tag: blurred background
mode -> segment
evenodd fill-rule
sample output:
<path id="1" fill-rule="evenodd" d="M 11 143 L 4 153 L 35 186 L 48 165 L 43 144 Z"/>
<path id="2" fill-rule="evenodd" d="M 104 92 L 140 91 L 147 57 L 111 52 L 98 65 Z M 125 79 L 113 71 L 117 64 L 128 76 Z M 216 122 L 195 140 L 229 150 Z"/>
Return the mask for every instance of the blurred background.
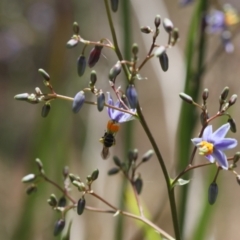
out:
<path id="1" fill-rule="evenodd" d="M 71 173 L 76 173 L 83 179 L 97 168 L 100 172 L 99 179 L 93 186 L 94 191 L 118 207 L 122 199 L 128 200 L 122 184 L 123 177 L 119 175 L 111 177 L 107 176 L 107 172 L 114 164 L 111 158 L 106 161 L 102 160 L 100 154 L 102 146 L 98 139 L 103 136 L 108 119 L 107 111 L 99 113 L 95 106 L 85 105 L 78 114 L 72 114 L 71 102 L 59 100 L 53 102 L 51 112 L 47 118 L 41 118 L 42 104 L 33 105 L 23 102 L 16 101 L 12 98 L 19 93 L 33 93 L 36 86 L 44 92 L 48 92 L 37 69 L 43 68 L 50 74 L 53 87 L 57 93 L 72 97 L 80 90 L 88 85 L 91 69 L 87 68 L 84 76 L 80 78 L 77 73 L 77 59 L 83 49 L 81 44 L 72 49 L 66 49 L 66 43 L 72 36 L 72 22 L 77 21 L 80 27 L 80 34 L 84 39 L 97 41 L 104 37 L 112 39 L 103 2 L 98 0 L 81 1 L 45 0 L 13 1 L 1 0 L 0 7 L 0 115 L 1 121 L 0 130 L 1 134 L 0 143 L 0 233 L 0 240 L 43 240 L 53 239 L 53 229 L 55 221 L 61 217 L 45 202 L 52 192 L 61 198 L 61 193 L 52 186 L 43 182 L 39 184 L 37 193 L 28 196 L 25 192 L 27 186 L 21 183 L 21 178 L 29 173 L 38 173 L 34 160 L 39 157 L 42 161 L 47 175 L 52 179 L 62 184 L 62 168 L 68 164 Z M 170 69 L 165 73 L 161 70 L 158 59 L 153 59 L 142 69 L 142 76 L 149 79 L 137 82 L 139 99 L 143 112 L 163 155 L 171 176 L 176 176 L 176 162 L 180 161 L 176 153 L 179 143 L 176 139 L 181 105 L 181 101 L 178 95 L 184 88 L 186 73 L 185 53 L 188 31 L 197 1 L 183 7 L 176 1 L 138 0 L 120 1 L 118 13 L 112 13 L 121 49 L 125 56 L 129 56 L 128 50 L 132 43 L 138 43 L 140 51 L 138 58 L 142 59 L 146 56 L 152 40 L 151 36 L 140 32 L 140 26 L 153 26 L 156 14 L 160 14 L 163 18 L 168 17 L 179 28 L 181 40 L 176 46 L 168 51 Z M 202 239 L 213 240 L 238 239 L 240 232 L 238 225 L 240 190 L 234 175 L 224 170 L 218 179 L 219 195 L 216 204 L 209 207 L 207 201 L 207 190 L 215 174 L 215 167 L 209 169 L 196 170 L 191 178 L 187 200 L 186 217 L 184 223 L 184 239 Z M 230 30 L 235 33 L 232 41 L 234 48 L 233 53 L 225 53 L 223 49 L 215 59 L 211 57 L 221 45 L 219 35 L 207 35 L 208 41 L 205 60 L 210 65 L 201 80 L 200 91 L 208 87 L 210 94 L 208 107 L 210 115 L 217 112 L 219 95 L 224 87 L 229 86 L 231 94 L 239 94 L 240 58 L 240 47 L 239 26 L 233 26 Z M 70 211 L 67 217 L 67 224 L 72 220 L 70 239 L 108 239 L 148 239 L 139 229 L 138 223 L 131 219 L 123 219 L 124 234 L 120 237 L 118 218 L 111 215 L 86 211 L 79 217 L 75 211 Z M 174 235 L 167 198 L 165 183 L 157 159 L 154 157 L 139 169 L 144 183 L 141 199 L 146 210 L 154 221 L 166 231 Z M 110 149 L 111 156 L 116 155 L 125 160 L 128 148 L 138 148 L 140 156 L 150 149 L 151 145 L 139 123 L 136 121 L 122 124 L 121 129 L 116 138 L 117 144 Z M 107 49 L 103 49 L 103 56 L 94 68 L 98 75 L 97 85 L 105 92 L 109 91 L 108 74 L 109 70 L 117 61 L 115 54 Z M 90 196 L 86 196 L 87 206 L 106 207 Z M 237 124 L 240 120 L 238 102 L 230 111 Z M 167 36 L 162 28 L 158 44 L 166 44 Z M 117 82 L 125 89 L 125 78 L 122 72 Z M 236 0 L 228 2 L 240 12 L 240 3 Z M 73 191 L 72 194 L 77 201 L 81 197 L 81 193 Z M 214 122 L 214 129 L 218 128 L 225 120 Z M 199 121 L 192 136 L 196 136 L 200 128 Z M 239 132 L 228 135 L 240 139 Z M 205 162 L 204 158 L 196 158 L 197 163 Z M 86 100 L 96 100 L 89 93 Z M 227 2 L 218 0 L 219 6 Z M 91 46 L 85 51 L 89 53 Z M 187 124 L 191 125 L 190 118 Z M 130 20 L 126 25 L 126 19 Z"/>

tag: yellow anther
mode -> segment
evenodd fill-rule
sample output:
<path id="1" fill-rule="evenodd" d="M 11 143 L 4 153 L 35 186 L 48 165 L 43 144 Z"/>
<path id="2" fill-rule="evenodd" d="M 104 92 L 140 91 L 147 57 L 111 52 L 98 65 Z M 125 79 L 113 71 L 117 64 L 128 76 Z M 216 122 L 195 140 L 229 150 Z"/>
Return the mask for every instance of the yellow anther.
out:
<path id="1" fill-rule="evenodd" d="M 200 155 L 209 155 L 213 153 L 214 145 L 211 143 L 204 141 L 203 141 L 198 144 L 199 152 Z"/>

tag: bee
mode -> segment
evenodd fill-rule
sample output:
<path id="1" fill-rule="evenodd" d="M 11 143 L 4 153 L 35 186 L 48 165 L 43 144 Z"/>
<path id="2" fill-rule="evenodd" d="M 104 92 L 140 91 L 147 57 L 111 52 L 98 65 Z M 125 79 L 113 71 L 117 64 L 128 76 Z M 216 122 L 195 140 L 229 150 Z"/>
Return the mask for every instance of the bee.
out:
<path id="1" fill-rule="evenodd" d="M 115 145 L 116 143 L 115 136 L 117 132 L 118 132 L 120 127 L 118 123 L 112 120 L 109 120 L 107 126 L 107 130 L 104 135 L 99 141 L 103 144 L 103 148 L 101 154 L 101 155 L 103 159 L 107 159 L 109 156 L 109 148 Z"/>

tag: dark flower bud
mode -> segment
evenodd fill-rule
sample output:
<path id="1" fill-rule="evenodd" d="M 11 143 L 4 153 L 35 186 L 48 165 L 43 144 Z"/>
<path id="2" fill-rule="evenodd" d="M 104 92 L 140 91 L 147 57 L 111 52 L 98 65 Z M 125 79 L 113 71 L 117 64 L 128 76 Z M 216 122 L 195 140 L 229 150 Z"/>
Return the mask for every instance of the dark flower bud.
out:
<path id="1" fill-rule="evenodd" d="M 39 68 L 41 69 L 38 69 L 38 71 L 44 79 L 44 80 L 49 81 L 50 81 L 50 77 L 48 73 L 43 69 Z"/>
<path id="2" fill-rule="evenodd" d="M 163 26 L 165 30 L 167 33 L 171 33 L 173 30 L 173 25 L 172 21 L 166 18 L 163 20 Z"/>
<path id="3" fill-rule="evenodd" d="M 131 160 L 136 161 L 138 157 L 138 149 L 133 149 L 135 150 L 129 150 L 128 155 L 128 159 Z"/>
<path id="4" fill-rule="evenodd" d="M 65 207 L 67 203 L 66 197 L 64 196 L 62 196 L 58 201 L 58 205 L 57 203 L 58 207 Z"/>
<path id="5" fill-rule="evenodd" d="M 120 159 L 116 156 L 115 157 L 114 155 L 113 160 L 116 166 L 121 167 L 121 163 Z"/>
<path id="6" fill-rule="evenodd" d="M 208 99 L 209 95 L 209 90 L 208 89 L 204 89 L 203 94 L 202 92 L 202 97 L 203 101 L 206 101 Z"/>
<path id="7" fill-rule="evenodd" d="M 136 109 L 138 102 L 137 92 L 134 86 L 135 85 L 129 85 L 126 90 L 126 95 L 128 99 L 130 105 L 132 109 Z"/>
<path id="8" fill-rule="evenodd" d="M 84 103 L 85 99 L 85 95 L 83 91 L 79 91 L 81 92 L 78 92 L 75 96 L 73 101 L 72 110 L 74 113 L 78 113 L 79 112 L 81 108 Z"/>
<path id="9" fill-rule="evenodd" d="M 98 178 L 99 172 L 99 170 L 97 169 L 92 172 L 91 177 L 92 181 L 94 181 Z"/>
<path id="10" fill-rule="evenodd" d="M 83 76 L 84 73 L 86 68 L 86 57 L 84 55 L 80 55 L 78 59 L 77 60 L 77 69 L 79 77 Z"/>
<path id="11" fill-rule="evenodd" d="M 105 97 L 104 93 L 100 92 L 97 97 L 97 107 L 99 112 L 100 112 L 104 109 L 105 101 Z"/>
<path id="12" fill-rule="evenodd" d="M 233 94 L 229 100 L 228 104 L 229 102 L 229 106 L 230 106 L 234 105 L 237 100 L 237 95 L 235 94 Z"/>
<path id="13" fill-rule="evenodd" d="M 148 34 L 152 32 L 152 29 L 148 26 L 143 26 L 140 28 L 141 32 Z"/>
<path id="14" fill-rule="evenodd" d="M 77 206 L 77 211 L 78 215 L 81 215 L 83 212 L 84 211 L 86 202 L 84 197 L 83 197 L 79 199 Z"/>
<path id="15" fill-rule="evenodd" d="M 79 33 L 79 26 L 77 22 L 74 22 L 73 25 L 73 30 L 74 34 L 78 35 Z"/>
<path id="16" fill-rule="evenodd" d="M 234 133 L 236 133 L 237 132 L 236 123 L 234 119 L 233 118 L 229 118 L 228 121 L 228 122 L 230 125 L 230 130 Z"/>
<path id="17" fill-rule="evenodd" d="M 142 157 L 142 162 L 146 162 L 151 158 L 154 153 L 154 151 L 152 150 L 148 150 Z"/>
<path id="18" fill-rule="evenodd" d="M 238 184 L 240 185 L 240 175 L 237 175 L 236 178 Z"/>
<path id="19" fill-rule="evenodd" d="M 27 101 L 29 96 L 31 96 L 27 93 L 21 93 L 23 94 L 18 94 L 14 96 L 14 99 L 22 101 Z"/>
<path id="20" fill-rule="evenodd" d="M 109 176 L 117 174 L 120 170 L 120 169 L 115 167 L 115 168 L 110 169 L 108 172 L 108 174 Z"/>
<path id="21" fill-rule="evenodd" d="M 101 53 L 103 47 L 101 46 L 95 46 L 90 52 L 89 58 L 88 60 L 88 64 L 90 68 L 94 67 L 96 63 L 97 63 L 100 57 Z"/>
<path id="22" fill-rule="evenodd" d="M 184 93 L 180 93 L 179 95 L 181 99 L 190 104 L 193 104 L 193 100 L 192 97 Z"/>
<path id="23" fill-rule="evenodd" d="M 37 164 L 39 170 L 41 171 L 43 169 L 43 165 L 41 160 L 38 158 L 36 159 L 35 160 L 36 164 Z"/>
<path id="24" fill-rule="evenodd" d="M 141 178 L 139 176 L 133 183 L 133 184 L 136 189 L 137 193 L 140 194 L 142 190 L 143 184 L 143 182 Z"/>
<path id="25" fill-rule="evenodd" d="M 122 68 L 120 61 L 118 61 L 110 70 L 109 75 L 109 79 L 110 81 L 114 81 L 118 75 L 119 75 L 121 71 L 121 66 Z"/>
<path id="26" fill-rule="evenodd" d="M 45 103 L 47 104 L 44 104 L 42 108 L 41 115 L 43 118 L 47 117 L 51 109 L 50 103 Z"/>
<path id="27" fill-rule="evenodd" d="M 78 45 L 78 40 L 74 38 L 73 38 L 69 40 L 66 45 L 67 48 L 72 48 Z"/>
<path id="28" fill-rule="evenodd" d="M 97 76 L 96 71 L 92 70 L 90 76 L 90 87 L 94 87 L 95 84 L 97 80 Z"/>
<path id="29" fill-rule="evenodd" d="M 139 49 L 138 44 L 134 43 L 132 46 L 132 53 L 136 56 L 138 53 Z"/>
<path id="30" fill-rule="evenodd" d="M 37 186 L 34 184 L 30 185 L 26 190 L 26 193 L 29 195 L 36 192 L 37 190 Z"/>
<path id="31" fill-rule="evenodd" d="M 56 236 L 60 234 L 64 228 L 65 226 L 65 220 L 61 219 L 59 220 L 55 223 L 53 235 Z"/>
<path id="32" fill-rule="evenodd" d="M 168 69 L 169 67 L 169 62 L 168 57 L 166 52 L 164 52 L 159 56 L 159 61 L 162 69 L 165 73 Z"/>
<path id="33" fill-rule="evenodd" d="M 210 205 L 213 205 L 215 202 L 217 198 L 218 192 L 218 185 L 214 182 L 210 184 L 208 192 L 208 200 Z"/>
<path id="34" fill-rule="evenodd" d="M 160 26 L 161 22 L 161 16 L 160 15 L 156 15 L 154 22 L 156 28 L 158 28 Z"/>
<path id="35" fill-rule="evenodd" d="M 35 181 L 36 177 L 36 175 L 34 174 L 29 174 L 27 175 L 22 178 L 22 182 L 25 183 L 30 183 Z"/>
<path id="36" fill-rule="evenodd" d="M 171 45 L 174 46 L 179 39 L 179 32 L 178 28 L 174 28 L 171 36 Z"/>
<path id="37" fill-rule="evenodd" d="M 48 202 L 50 206 L 56 207 L 58 203 L 57 199 L 55 195 L 56 194 L 51 194 L 49 200 L 51 201 Z"/>
<path id="38" fill-rule="evenodd" d="M 68 177 L 69 173 L 69 167 L 67 166 L 66 165 L 63 169 L 62 173 L 64 178 L 66 179 Z"/>
<path id="39" fill-rule="evenodd" d="M 119 0 L 111 0 L 111 8 L 113 12 L 117 12 L 118 8 Z"/>
<path id="40" fill-rule="evenodd" d="M 227 98 L 229 91 L 229 87 L 225 87 L 221 93 L 219 101 L 220 101 L 220 104 L 224 103 L 224 102 Z"/>
<path id="41" fill-rule="evenodd" d="M 240 152 L 236 152 L 233 159 L 233 163 L 235 164 L 239 161 L 240 157 Z"/>

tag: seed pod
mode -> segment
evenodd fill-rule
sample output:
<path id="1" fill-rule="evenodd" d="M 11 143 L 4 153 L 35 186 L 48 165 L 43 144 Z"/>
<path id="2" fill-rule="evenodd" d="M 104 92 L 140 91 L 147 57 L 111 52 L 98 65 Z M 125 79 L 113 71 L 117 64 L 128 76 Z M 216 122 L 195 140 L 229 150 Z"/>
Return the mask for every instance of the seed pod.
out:
<path id="1" fill-rule="evenodd" d="M 51 109 L 50 103 L 45 103 L 47 104 L 44 104 L 42 108 L 41 115 L 43 118 L 47 117 Z"/>
<path id="2" fill-rule="evenodd" d="M 162 69 L 165 73 L 168 69 L 169 67 L 169 62 L 168 57 L 166 52 L 164 52 L 159 56 L 159 61 Z"/>
<path id="3" fill-rule="evenodd" d="M 65 226 L 65 220 L 61 219 L 59 220 L 55 223 L 53 235 L 56 236 L 61 233 Z"/>
<path id="4" fill-rule="evenodd" d="M 83 91 L 79 91 L 81 92 L 78 92 L 75 96 L 73 101 L 72 110 L 74 113 L 78 113 L 79 112 L 81 108 L 84 103 L 85 99 L 85 95 Z"/>
<path id="5" fill-rule="evenodd" d="M 181 99 L 190 104 L 194 103 L 193 102 L 193 101 L 192 97 L 184 93 L 180 93 L 179 95 Z"/>
<path id="6" fill-rule="evenodd" d="M 78 35 L 79 33 L 79 26 L 77 22 L 74 22 L 73 25 L 73 30 L 74 34 Z"/>
<path id="7" fill-rule="evenodd" d="M 158 28 L 160 26 L 161 22 L 161 16 L 160 15 L 156 15 L 154 22 L 156 28 Z"/>
<path id="8" fill-rule="evenodd" d="M 108 171 L 108 174 L 109 176 L 117 174 L 120 170 L 121 169 L 115 167 L 111 169 Z"/>
<path id="9" fill-rule="evenodd" d="M 79 77 L 83 76 L 84 73 L 86 68 L 86 57 L 84 55 L 80 55 L 78 59 L 77 60 L 77 69 Z"/>
<path id="10" fill-rule="evenodd" d="M 73 38 L 69 40 L 66 45 L 67 48 L 72 48 L 78 45 L 78 40 L 74 38 Z"/>
<path id="11" fill-rule="evenodd" d="M 210 184 L 208 192 L 208 200 L 210 205 L 213 205 L 215 202 L 217 198 L 218 192 L 218 185 L 214 182 Z"/>
<path id="12" fill-rule="evenodd" d="M 141 178 L 139 176 L 133 183 L 135 187 L 138 194 L 140 194 L 142 190 L 143 184 L 143 182 Z"/>
<path id="13" fill-rule="evenodd" d="M 36 175 L 34 174 L 29 174 L 27 175 L 22 178 L 22 182 L 25 183 L 30 183 L 35 181 L 36 177 Z"/>
<path id="14" fill-rule="evenodd" d="M 88 64 L 90 68 L 94 67 L 96 63 L 97 63 L 100 57 L 101 53 L 103 47 L 101 46 L 95 46 L 90 52 L 89 58 L 88 60 Z"/>
<path id="15" fill-rule="evenodd" d="M 14 99 L 22 101 L 27 101 L 29 96 L 29 94 L 27 93 L 21 93 L 23 94 L 18 94 L 14 96 Z"/>
<path id="16" fill-rule="evenodd" d="M 208 89 L 204 89 L 203 94 L 202 92 L 202 97 L 203 101 L 206 101 L 208 99 L 209 95 L 209 90 Z"/>
<path id="17" fill-rule="evenodd" d="M 49 81 L 50 81 L 50 77 L 48 73 L 43 69 L 39 68 L 41 69 L 38 69 L 38 71 L 44 79 L 44 80 Z"/>
<path id="18" fill-rule="evenodd" d="M 152 32 L 152 29 L 148 26 L 143 26 L 140 28 L 141 32 L 148 34 Z"/>
<path id="19" fill-rule="evenodd" d="M 91 177 L 92 181 L 94 181 L 98 178 L 99 172 L 99 170 L 97 169 L 92 172 Z"/>
<path id="20" fill-rule="evenodd" d="M 77 211 L 78 215 L 81 215 L 83 212 L 84 211 L 86 202 L 84 197 L 83 197 L 79 199 L 77 206 Z"/>
<path id="21" fill-rule="evenodd" d="M 132 109 L 136 109 L 138 102 L 137 92 L 134 86 L 135 85 L 129 85 L 126 90 L 126 95 L 128 99 L 130 105 Z"/>
<path id="22" fill-rule="evenodd" d="M 152 150 L 148 150 L 142 157 L 142 162 L 146 162 L 151 158 L 154 153 L 154 151 Z"/>
<path id="23" fill-rule="evenodd" d="M 113 12 L 117 12 L 118 8 L 119 0 L 111 0 L 111 8 Z"/>
<path id="24" fill-rule="evenodd" d="M 121 71 L 121 66 L 122 68 L 120 61 L 118 61 L 110 70 L 109 75 L 109 79 L 110 81 L 114 81 L 118 75 L 119 75 Z"/>
<path id="25" fill-rule="evenodd" d="M 35 161 L 37 165 L 40 172 L 43 168 L 43 165 L 40 159 L 38 158 L 36 159 L 35 160 Z"/>
<path id="26" fill-rule="evenodd" d="M 34 184 L 30 185 L 26 190 L 26 193 L 29 195 L 37 191 L 37 186 Z"/>
<path id="27" fill-rule="evenodd" d="M 228 121 L 228 122 L 230 125 L 230 130 L 234 133 L 238 132 L 237 131 L 235 120 L 233 118 L 229 118 Z"/>
<path id="28" fill-rule="evenodd" d="M 167 33 L 171 33 L 173 30 L 173 24 L 171 20 L 166 18 L 163 20 L 163 26 L 165 30 Z"/>
<path id="29" fill-rule="evenodd" d="M 113 160 L 116 166 L 121 167 L 121 163 L 120 159 L 116 156 L 115 157 L 114 155 Z"/>
<path id="30" fill-rule="evenodd" d="M 229 100 L 228 102 L 230 107 L 231 106 L 234 105 L 237 100 L 237 95 L 235 94 L 233 94 Z"/>
<path id="31" fill-rule="evenodd" d="M 66 197 L 64 196 L 62 196 L 58 201 L 58 205 L 57 203 L 58 207 L 65 207 L 67 203 Z"/>

